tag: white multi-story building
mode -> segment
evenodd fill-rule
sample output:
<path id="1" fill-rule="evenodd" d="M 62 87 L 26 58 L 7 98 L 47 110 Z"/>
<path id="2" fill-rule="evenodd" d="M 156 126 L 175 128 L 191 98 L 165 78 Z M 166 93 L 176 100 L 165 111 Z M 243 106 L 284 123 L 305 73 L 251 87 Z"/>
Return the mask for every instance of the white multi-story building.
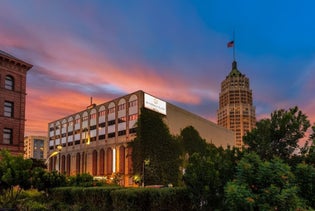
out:
<path id="1" fill-rule="evenodd" d="M 137 91 L 129 94 L 99 105 L 92 104 L 86 110 L 70 115 L 49 123 L 49 155 L 57 155 L 50 157 L 48 166 L 50 170 L 58 170 L 68 175 L 73 175 L 81 173 L 89 173 L 95 176 L 109 176 L 116 172 L 123 175 L 122 185 L 129 186 L 133 185 L 132 174 L 132 165 L 131 160 L 132 150 L 126 145 L 136 137 L 137 124 L 136 124 L 142 108 L 151 109 L 164 115 L 164 121 L 168 126 L 171 134 L 175 135 L 180 133 L 181 130 L 188 126 L 192 126 L 199 132 L 201 137 L 216 145 L 225 147 L 234 145 L 235 133 L 227 129 L 196 115 L 141 91 Z"/>

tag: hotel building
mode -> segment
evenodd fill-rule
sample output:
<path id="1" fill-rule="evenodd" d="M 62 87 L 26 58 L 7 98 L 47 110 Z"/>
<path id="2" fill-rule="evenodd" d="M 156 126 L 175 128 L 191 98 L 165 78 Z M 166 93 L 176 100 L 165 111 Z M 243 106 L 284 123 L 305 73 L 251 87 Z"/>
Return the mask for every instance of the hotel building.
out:
<path id="1" fill-rule="evenodd" d="M 92 104 L 85 110 L 65 117 L 49 123 L 49 155 L 57 155 L 55 156 L 50 156 L 48 166 L 49 170 L 57 170 L 68 175 L 73 175 L 83 173 L 89 173 L 94 176 L 105 176 L 109 177 L 117 172 L 122 176 L 121 185 L 128 186 L 134 185 L 131 158 L 131 149 L 126 145 L 136 137 L 137 121 L 140 114 L 141 108 L 151 109 L 164 115 L 164 121 L 168 126 L 171 134 L 175 135 L 180 133 L 181 129 L 191 125 L 199 132 L 201 137 L 216 145 L 225 147 L 234 145 L 235 139 L 234 132 L 169 103 L 152 96 L 140 90 L 99 105 Z"/>
<path id="2" fill-rule="evenodd" d="M 12 56 L 5 52 L 0 50 L 0 118 L 0 149 L 6 149 L 10 151 L 14 155 L 24 155 L 24 141 L 25 119 L 26 88 L 26 77 L 27 71 L 33 66 L 25 62 Z"/>
<path id="3" fill-rule="evenodd" d="M 218 124 L 235 132 L 236 136 L 235 141 L 236 139 L 235 146 L 240 148 L 244 146 L 242 138 L 246 133 L 254 128 L 256 123 L 255 110 L 253 103 L 252 91 L 249 84 L 249 79 L 237 69 L 237 64 L 234 60 L 232 64 L 232 69 L 226 79 L 222 81 L 221 86 L 221 91 L 219 95 L 219 108 L 217 112 L 218 120 Z"/>

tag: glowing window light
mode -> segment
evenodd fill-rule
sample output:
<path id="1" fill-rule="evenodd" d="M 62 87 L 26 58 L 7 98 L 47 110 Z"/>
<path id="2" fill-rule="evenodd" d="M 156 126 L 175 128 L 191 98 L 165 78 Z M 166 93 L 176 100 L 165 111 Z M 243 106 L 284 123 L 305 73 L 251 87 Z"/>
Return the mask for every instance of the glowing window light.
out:
<path id="1" fill-rule="evenodd" d="M 116 150 L 114 147 L 113 152 L 113 160 L 112 158 L 113 162 L 113 173 L 117 172 L 116 171 Z"/>

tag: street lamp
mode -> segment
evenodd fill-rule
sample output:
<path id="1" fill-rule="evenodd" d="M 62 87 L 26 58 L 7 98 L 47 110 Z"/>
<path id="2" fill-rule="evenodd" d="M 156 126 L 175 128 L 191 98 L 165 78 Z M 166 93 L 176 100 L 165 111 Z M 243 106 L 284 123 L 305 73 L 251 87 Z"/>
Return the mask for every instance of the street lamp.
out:
<path id="1" fill-rule="evenodd" d="M 145 161 L 143 161 L 142 165 L 142 169 L 143 173 L 142 171 L 143 175 L 142 182 L 142 187 L 144 187 L 145 171 Z"/>
<path id="2" fill-rule="evenodd" d="M 61 168 L 60 154 L 62 149 L 62 145 L 58 145 L 57 147 L 58 153 L 59 151 L 58 156 L 58 165 L 59 175 L 61 171 L 61 170 L 60 166 Z"/>
<path id="3" fill-rule="evenodd" d="M 145 159 L 143 162 L 143 167 L 142 165 L 143 170 L 143 174 L 142 187 L 145 187 L 145 166 L 149 165 L 150 163 L 150 159 Z"/>

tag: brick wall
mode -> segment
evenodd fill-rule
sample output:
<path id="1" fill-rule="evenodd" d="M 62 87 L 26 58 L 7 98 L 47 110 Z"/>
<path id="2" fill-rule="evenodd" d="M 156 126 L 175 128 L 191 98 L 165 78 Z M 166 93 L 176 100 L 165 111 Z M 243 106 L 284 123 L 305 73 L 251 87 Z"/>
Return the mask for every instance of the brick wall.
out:
<path id="1" fill-rule="evenodd" d="M 27 71 L 33 66 L 9 55 L 2 51 L 0 51 L 0 149 L 8 149 L 13 154 L 24 154 L 24 141 L 25 119 L 25 113 L 26 91 L 26 77 Z M 12 129 L 13 135 L 12 144 L 8 145 L 3 143 L 3 132 L 4 128 Z M 13 102 L 14 107 L 13 110 L 13 117 L 4 117 L 4 105 L 5 101 Z M 8 74 L 14 79 L 14 86 L 13 90 L 9 90 L 5 88 L 5 79 Z"/>

